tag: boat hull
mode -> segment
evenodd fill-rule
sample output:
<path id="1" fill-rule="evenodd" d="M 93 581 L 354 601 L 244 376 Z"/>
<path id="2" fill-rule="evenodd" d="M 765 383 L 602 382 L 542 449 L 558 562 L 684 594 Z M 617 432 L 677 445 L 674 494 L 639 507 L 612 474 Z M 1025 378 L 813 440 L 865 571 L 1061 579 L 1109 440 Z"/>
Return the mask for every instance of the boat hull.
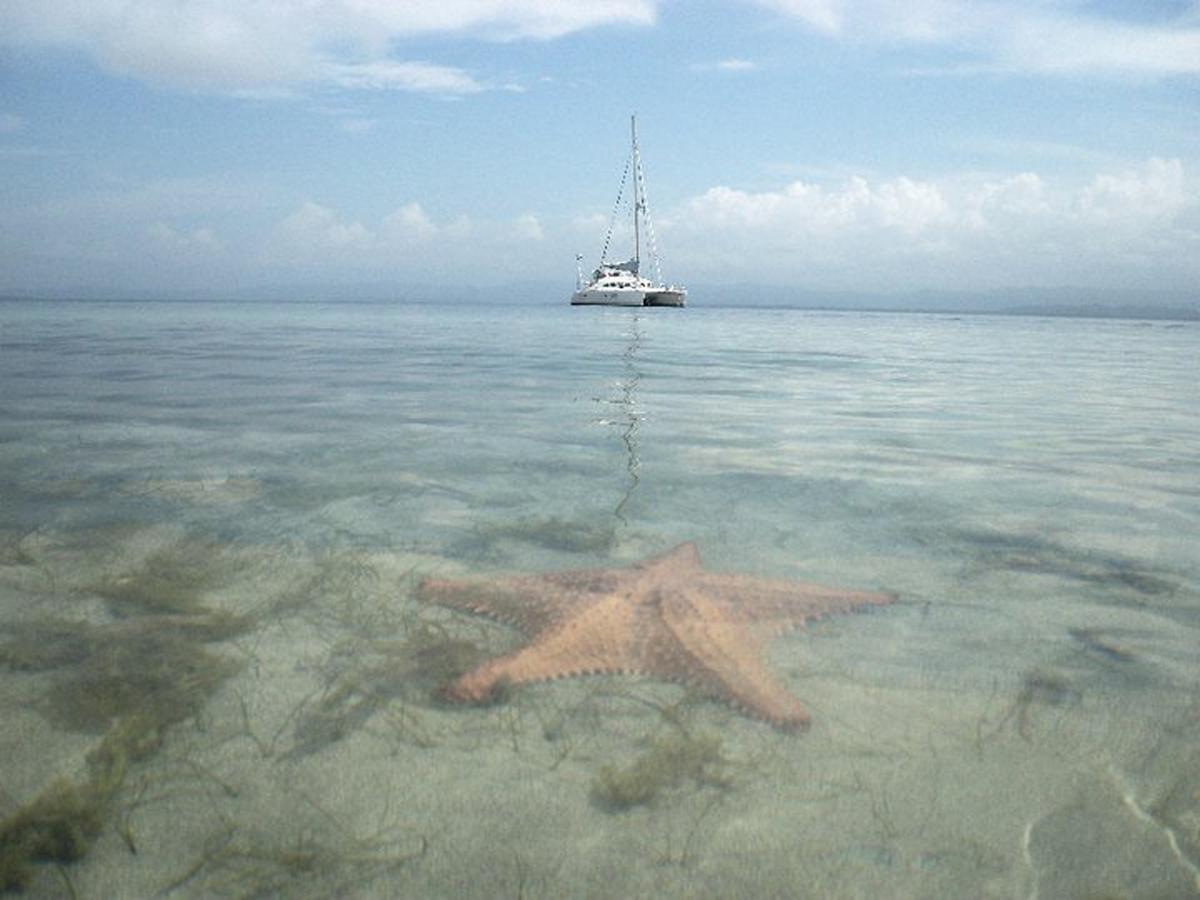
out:
<path id="1" fill-rule="evenodd" d="M 640 290 L 598 290 L 585 288 L 574 293 L 571 299 L 571 305 L 639 306 L 645 306 L 645 293 Z"/>
<path id="2" fill-rule="evenodd" d="M 665 289 L 665 290 L 647 292 L 644 301 L 644 306 L 682 307 L 686 306 L 686 292 L 682 290 Z"/>
<path id="3" fill-rule="evenodd" d="M 686 292 L 679 290 L 598 290 L 585 288 L 574 293 L 571 299 L 571 305 L 591 305 L 637 307 L 648 306 L 683 307 L 686 303 Z"/>

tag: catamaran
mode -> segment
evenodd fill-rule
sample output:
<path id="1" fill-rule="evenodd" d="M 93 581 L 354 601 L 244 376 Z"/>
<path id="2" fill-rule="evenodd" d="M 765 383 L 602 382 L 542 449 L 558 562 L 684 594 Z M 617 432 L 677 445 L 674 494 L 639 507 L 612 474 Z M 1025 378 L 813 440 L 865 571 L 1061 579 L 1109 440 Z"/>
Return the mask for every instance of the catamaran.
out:
<path id="1" fill-rule="evenodd" d="M 686 289 L 681 286 L 663 284 L 653 227 L 645 200 L 645 182 L 638 146 L 635 116 L 631 116 L 632 150 L 622 177 L 613 216 L 606 235 L 599 265 L 585 284 L 581 267 L 582 256 L 576 256 L 577 270 L 576 289 L 571 298 L 571 305 L 652 306 L 683 307 L 686 301 Z M 633 172 L 633 256 L 624 262 L 608 262 L 607 258 L 616 220 L 616 210 L 620 209 L 625 186 L 631 167 Z M 643 229 L 643 217 L 645 221 L 645 234 L 654 276 L 653 281 L 640 273 Z"/>

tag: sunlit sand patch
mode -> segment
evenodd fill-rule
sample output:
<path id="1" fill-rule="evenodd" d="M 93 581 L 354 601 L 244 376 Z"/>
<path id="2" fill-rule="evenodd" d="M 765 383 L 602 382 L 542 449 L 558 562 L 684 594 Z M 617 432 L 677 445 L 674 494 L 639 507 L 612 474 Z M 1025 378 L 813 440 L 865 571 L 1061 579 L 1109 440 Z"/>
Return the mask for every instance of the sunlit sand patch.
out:
<path id="1" fill-rule="evenodd" d="M 1200 894 L 1200 869 L 1182 854 L 1173 834 L 1112 785 L 1101 781 L 1081 786 L 1077 796 L 1028 823 L 1023 835 L 1023 849 L 1032 885 L 1031 896 L 1056 897 L 1120 896 L 1137 897 L 1185 897 Z"/>

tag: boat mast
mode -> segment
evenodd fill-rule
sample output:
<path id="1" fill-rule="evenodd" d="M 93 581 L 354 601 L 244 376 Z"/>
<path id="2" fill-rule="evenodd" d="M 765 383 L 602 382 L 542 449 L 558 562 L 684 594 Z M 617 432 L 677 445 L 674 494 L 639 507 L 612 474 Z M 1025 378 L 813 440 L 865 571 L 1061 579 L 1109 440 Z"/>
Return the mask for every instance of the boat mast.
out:
<path id="1" fill-rule="evenodd" d="M 634 179 L 634 204 L 634 262 L 640 266 L 640 226 L 639 219 L 643 204 L 640 187 L 641 173 L 636 128 L 636 117 L 634 113 L 631 117 L 632 158 Z"/>

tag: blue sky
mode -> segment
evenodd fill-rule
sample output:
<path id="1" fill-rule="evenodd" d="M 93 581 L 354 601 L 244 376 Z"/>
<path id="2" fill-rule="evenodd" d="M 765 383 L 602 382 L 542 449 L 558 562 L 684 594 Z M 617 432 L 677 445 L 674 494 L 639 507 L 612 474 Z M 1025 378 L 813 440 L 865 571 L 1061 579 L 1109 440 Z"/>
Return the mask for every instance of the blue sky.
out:
<path id="1" fill-rule="evenodd" d="M 756 284 L 857 293 L 1075 287 L 1146 293 L 1189 290 L 1200 281 L 1200 2 L 879 0 L 444 0 L 440 2 L 255 0 L 0 0 L 0 292 L 235 294 L 265 285 L 326 286 L 364 283 L 439 286 L 535 282 L 571 288 L 576 251 L 596 262 L 627 147 L 629 113 L 637 111 L 651 204 L 666 276 L 696 288 Z"/>

